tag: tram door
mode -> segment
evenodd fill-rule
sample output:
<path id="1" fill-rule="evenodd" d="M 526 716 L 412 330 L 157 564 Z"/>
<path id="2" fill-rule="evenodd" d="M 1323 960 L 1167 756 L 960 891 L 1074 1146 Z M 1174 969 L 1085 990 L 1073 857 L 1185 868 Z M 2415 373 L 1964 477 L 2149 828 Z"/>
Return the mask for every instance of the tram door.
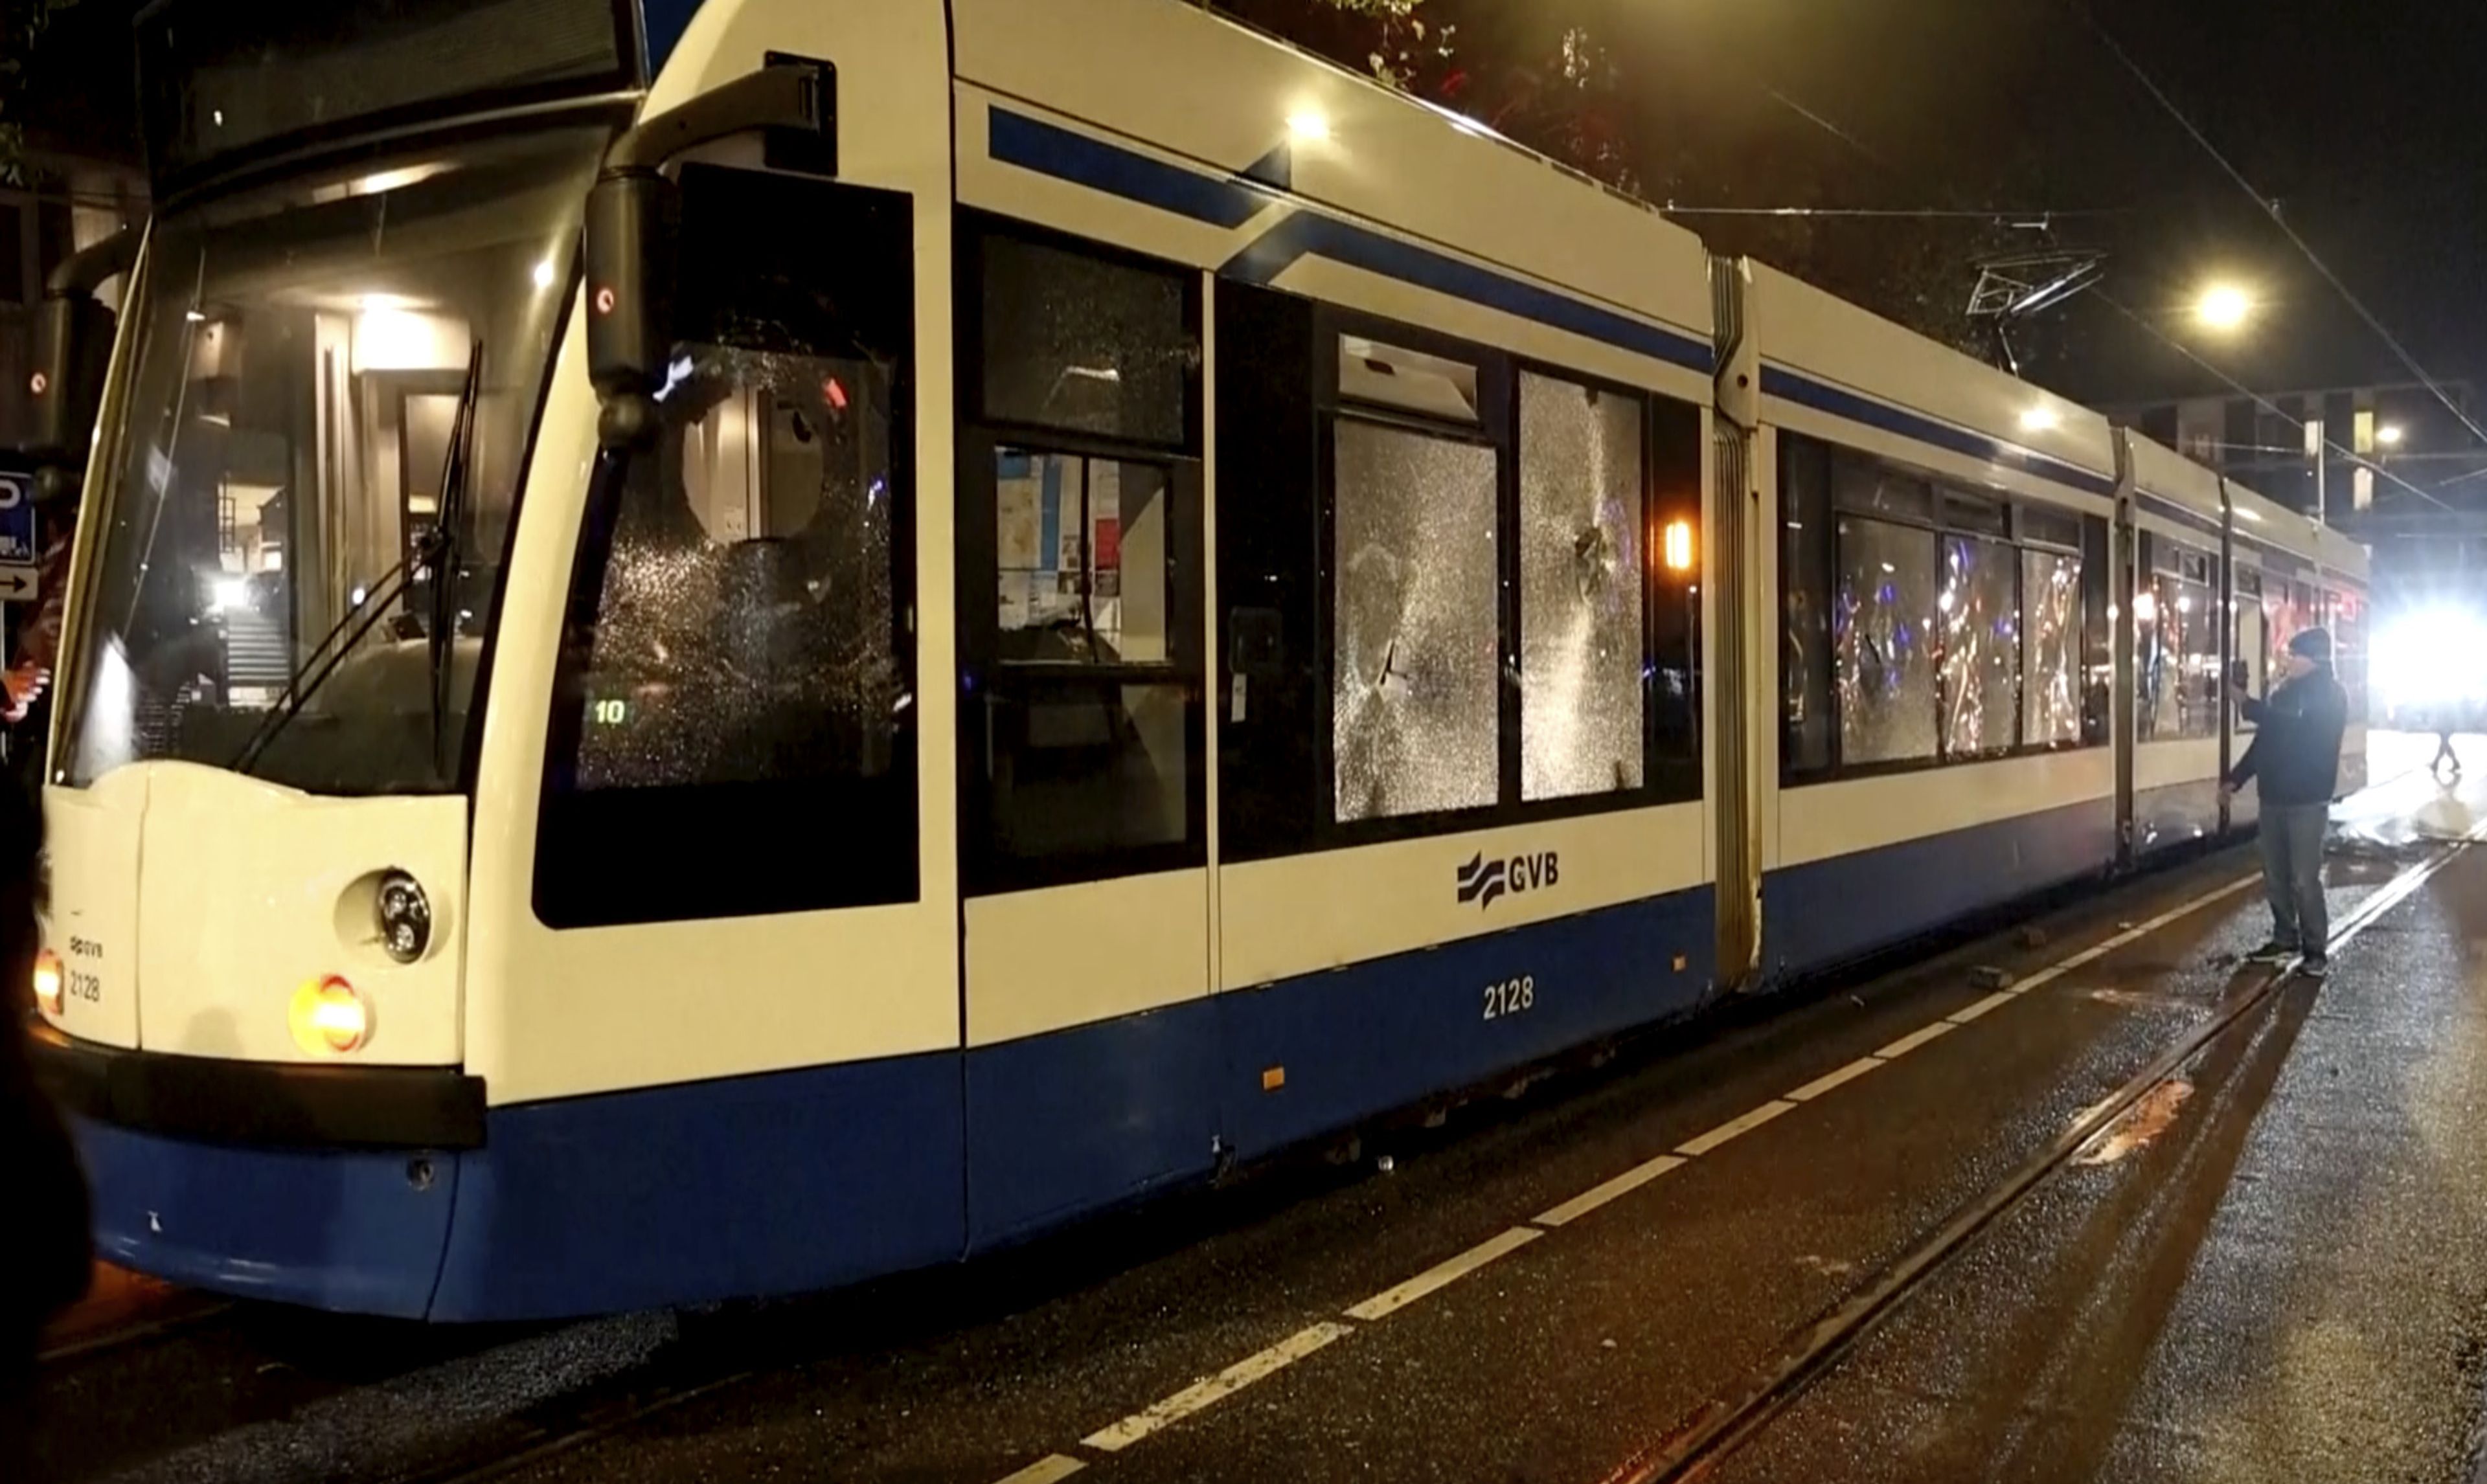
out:
<path id="1" fill-rule="evenodd" d="M 962 399 L 957 514 L 961 825 L 970 1245 L 986 1244 L 1064 1214 L 1207 1170 L 1211 1160 L 1210 914 L 1204 764 L 1205 577 L 1198 276 L 967 214 L 961 221 Z"/>

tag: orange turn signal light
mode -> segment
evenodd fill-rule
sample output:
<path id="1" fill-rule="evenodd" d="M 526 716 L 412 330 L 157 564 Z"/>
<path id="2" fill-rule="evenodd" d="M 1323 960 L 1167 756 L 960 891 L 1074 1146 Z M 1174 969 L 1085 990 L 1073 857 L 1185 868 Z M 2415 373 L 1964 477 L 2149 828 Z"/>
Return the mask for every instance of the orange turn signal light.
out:
<path id="1" fill-rule="evenodd" d="M 39 1006 L 46 1016 L 58 1017 L 62 1013 L 64 977 L 61 960 L 55 951 L 45 948 L 37 954 L 31 976 L 32 988 Z"/>
<path id="2" fill-rule="evenodd" d="M 296 1043 L 309 1053 L 351 1053 L 368 1043 L 373 1020 L 368 1003 L 349 981 L 331 974 L 306 982 L 293 993 L 289 1013 L 290 1028 Z"/>

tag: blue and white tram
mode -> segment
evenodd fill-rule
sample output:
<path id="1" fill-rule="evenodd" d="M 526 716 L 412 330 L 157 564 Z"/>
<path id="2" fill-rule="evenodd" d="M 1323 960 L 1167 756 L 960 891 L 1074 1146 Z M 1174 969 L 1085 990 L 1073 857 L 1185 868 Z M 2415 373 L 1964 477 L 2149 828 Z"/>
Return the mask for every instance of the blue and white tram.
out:
<path id="1" fill-rule="evenodd" d="M 409 0 L 351 43 L 282 8 L 159 0 L 138 22 L 156 214 L 125 299 L 85 486 L 48 809 L 52 879 L 41 1053 L 77 1114 L 107 1254 L 180 1282 L 338 1309 L 450 1320 L 560 1315 L 819 1287 L 961 1257 L 2138 858 L 2170 832 L 2224 830 L 2216 801 L 2177 804 L 2235 744 L 2218 679 L 2318 614 L 2346 626 L 2363 596 L 2356 549 L 2075 408 L 1761 267 L 1718 260 L 1656 214 L 1487 134 L 1171 0 L 709 0 L 697 6 L 551 0 L 517 13 Z"/>

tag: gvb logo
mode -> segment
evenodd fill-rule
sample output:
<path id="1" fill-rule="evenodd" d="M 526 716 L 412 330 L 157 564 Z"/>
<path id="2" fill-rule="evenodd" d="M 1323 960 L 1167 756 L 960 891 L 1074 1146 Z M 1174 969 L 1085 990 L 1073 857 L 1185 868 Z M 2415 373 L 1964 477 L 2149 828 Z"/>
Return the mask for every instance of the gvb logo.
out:
<path id="1" fill-rule="evenodd" d="M 1557 852 L 1546 852 L 1489 860 L 1482 852 L 1456 871 L 1457 902 L 1464 905 L 1474 901 L 1483 911 L 1504 894 L 1519 894 L 1554 886 L 1559 878 L 1559 860 Z"/>

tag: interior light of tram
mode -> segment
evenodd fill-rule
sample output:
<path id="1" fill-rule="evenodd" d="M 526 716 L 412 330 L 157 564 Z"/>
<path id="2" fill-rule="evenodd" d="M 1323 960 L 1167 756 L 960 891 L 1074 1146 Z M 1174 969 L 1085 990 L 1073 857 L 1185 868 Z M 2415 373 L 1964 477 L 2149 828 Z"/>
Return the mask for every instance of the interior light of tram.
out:
<path id="1" fill-rule="evenodd" d="M 439 370 L 462 359 L 462 336 L 456 321 L 438 315 L 416 312 L 407 307 L 413 302 L 384 294 L 369 294 L 361 298 L 362 312 L 356 318 L 353 362 L 356 371 Z"/>
<path id="2" fill-rule="evenodd" d="M 1689 571 L 1694 563 L 1692 528 L 1689 521 L 1677 520 L 1668 523 L 1664 529 L 1663 552 L 1664 563 L 1670 570 Z"/>

